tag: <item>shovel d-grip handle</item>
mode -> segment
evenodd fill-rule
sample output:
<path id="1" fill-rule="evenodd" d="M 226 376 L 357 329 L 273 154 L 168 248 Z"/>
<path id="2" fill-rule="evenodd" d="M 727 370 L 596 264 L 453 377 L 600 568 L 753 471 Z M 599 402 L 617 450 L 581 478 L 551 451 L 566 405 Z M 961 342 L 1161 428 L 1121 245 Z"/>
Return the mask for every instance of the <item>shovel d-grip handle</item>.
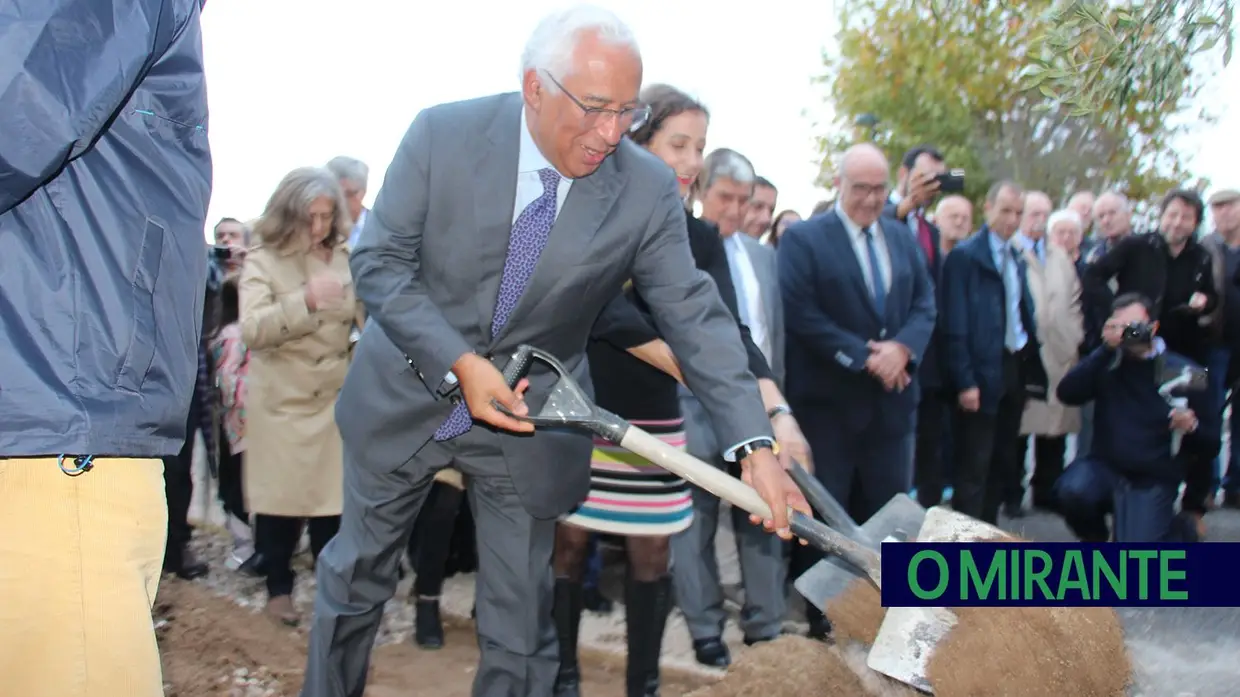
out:
<path id="1" fill-rule="evenodd" d="M 555 357 L 537 348 L 521 345 L 510 360 L 514 375 L 526 373 L 535 362 L 545 364 L 558 379 L 539 414 L 519 417 L 497 403 L 496 408 L 513 418 L 537 425 L 568 426 L 591 432 L 632 452 L 741 509 L 768 521 L 773 518 L 771 509 L 754 489 L 737 478 L 678 449 L 594 404 Z M 878 584 L 880 577 L 879 555 L 812 518 L 789 508 L 790 528 L 794 534 L 827 553 L 837 555 L 857 567 Z M 833 502 L 838 510 L 834 515 L 842 522 L 857 527 L 824 488 L 819 493 L 826 493 L 828 511 L 821 511 L 826 518 Z"/>

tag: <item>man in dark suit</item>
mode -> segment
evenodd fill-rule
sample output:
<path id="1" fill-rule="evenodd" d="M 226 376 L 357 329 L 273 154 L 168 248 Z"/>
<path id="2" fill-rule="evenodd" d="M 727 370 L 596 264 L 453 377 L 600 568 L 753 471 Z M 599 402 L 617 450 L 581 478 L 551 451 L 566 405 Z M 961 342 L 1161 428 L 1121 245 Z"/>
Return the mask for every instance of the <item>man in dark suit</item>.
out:
<path id="1" fill-rule="evenodd" d="M 863 521 L 878 511 L 892 496 L 909 490 L 912 484 L 912 449 L 918 396 L 917 371 L 933 331 L 936 317 L 933 283 L 915 236 L 897 219 L 881 216 L 888 189 L 889 167 L 882 152 L 869 143 L 851 147 L 843 158 L 837 184 L 840 196 L 833 210 L 787 228 L 778 249 L 779 274 L 785 314 L 787 395 L 815 454 L 815 474 L 856 520 Z M 821 615 L 811 611 L 811 635 L 824 636 L 827 626 Z M 799 571 L 817 561 L 816 556 L 797 548 Z"/>
<path id="2" fill-rule="evenodd" d="M 944 398 L 940 353 L 941 334 L 936 327 L 920 363 L 918 374 L 920 393 L 918 405 L 914 457 L 914 478 L 919 502 L 927 507 L 940 504 L 946 482 L 943 445 L 943 434 L 947 419 L 947 402 Z M 904 156 L 897 174 L 896 187 L 891 193 L 883 214 L 906 223 L 922 251 L 929 275 L 937 290 L 941 273 L 942 259 L 940 229 L 926 218 L 926 209 L 938 195 L 939 184 L 935 177 L 947 170 L 945 160 L 939 151 L 929 146 L 918 146 L 908 151 Z"/>
<path id="3" fill-rule="evenodd" d="M 743 473 L 775 513 L 770 525 L 787 537 L 787 505 L 807 508 L 773 453 L 772 432 L 736 326 L 711 280 L 695 268 L 685 232 L 684 208 L 671 169 L 622 135 L 650 116 L 638 100 L 643 66 L 631 31 L 608 11 L 577 5 L 540 22 L 523 54 L 522 91 L 433 107 L 418 114 L 395 156 L 350 261 L 357 293 L 369 315 L 335 411 L 344 445 L 344 505 L 340 530 L 316 564 L 318 591 L 303 697 L 360 697 L 384 605 L 396 589 L 400 555 L 436 472 L 450 466 L 467 475 L 478 543 L 477 622 L 481 660 L 472 686 L 475 697 L 545 697 L 552 694 L 559 661 L 552 615 L 552 556 L 556 519 L 579 504 L 589 492 L 591 437 L 559 429 L 539 430 L 501 413 L 496 402 L 521 415 L 542 408 L 555 377 L 539 365 L 529 377 L 529 395 L 509 388 L 488 356 L 505 357 L 522 344 L 533 344 L 558 356 L 579 382 L 589 385 L 585 349 L 592 324 L 629 278 L 647 301 L 661 335 L 679 357 L 684 377 L 709 414 L 727 460 L 740 462 Z"/>
<path id="4" fill-rule="evenodd" d="M 1039 354 L 1033 304 L 1021 255 L 1011 241 L 1019 226 L 1023 209 L 1023 190 L 1012 182 L 1000 182 L 989 190 L 984 205 L 986 220 L 980 231 L 956 247 L 945 260 L 941 282 L 942 314 L 948 376 L 957 401 L 959 424 L 953 502 L 954 510 L 996 524 L 1004 490 L 1023 468 L 1018 466 L 1016 444 L 1026 396 L 1045 397 L 1047 379 Z"/>

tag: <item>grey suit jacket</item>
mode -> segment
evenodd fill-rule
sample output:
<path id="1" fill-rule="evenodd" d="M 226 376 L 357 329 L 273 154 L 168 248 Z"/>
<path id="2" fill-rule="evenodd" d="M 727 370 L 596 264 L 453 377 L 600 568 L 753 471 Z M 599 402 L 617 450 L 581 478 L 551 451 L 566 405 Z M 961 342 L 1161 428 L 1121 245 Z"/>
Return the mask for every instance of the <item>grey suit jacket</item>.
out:
<path id="1" fill-rule="evenodd" d="M 527 288 L 500 335 L 491 336 L 490 327 L 506 255 L 515 199 L 522 99 L 517 93 L 431 107 L 417 115 L 396 154 L 350 260 L 356 289 L 369 317 L 335 411 L 349 465 L 390 472 L 413 460 L 411 467 L 434 465 L 414 460 L 455 405 L 436 390 L 454 362 L 464 354 L 505 355 L 526 342 L 557 355 L 583 385 L 590 384 L 584 354 L 590 328 L 604 306 L 630 277 L 651 307 L 657 328 L 681 360 L 681 367 L 726 440 L 771 435 L 734 321 L 707 275 L 696 269 L 688 246 L 683 209 L 671 169 L 626 138 L 594 174 L 574 182 Z M 471 436 L 502 453 L 522 504 L 537 518 L 552 518 L 576 506 L 588 493 L 591 438 L 585 434 L 547 429 L 530 436 L 493 433 L 477 423 Z M 541 409 L 553 377 L 536 365 L 527 399 L 532 410 Z"/>
<path id="2" fill-rule="evenodd" d="M 783 309 L 777 272 L 777 258 L 774 250 L 762 244 L 748 235 L 738 232 L 751 261 L 760 289 L 772 347 L 772 354 L 768 361 L 777 384 L 783 389 L 785 369 L 784 356 L 785 337 Z M 690 389 L 680 387 L 681 404 L 685 425 L 688 451 L 700 459 L 713 460 L 719 457 L 722 449 L 733 445 L 735 441 L 721 441 L 716 438 L 717 429 L 703 404 Z M 745 302 L 740 296 L 744 289 L 737 287 L 738 303 Z"/>

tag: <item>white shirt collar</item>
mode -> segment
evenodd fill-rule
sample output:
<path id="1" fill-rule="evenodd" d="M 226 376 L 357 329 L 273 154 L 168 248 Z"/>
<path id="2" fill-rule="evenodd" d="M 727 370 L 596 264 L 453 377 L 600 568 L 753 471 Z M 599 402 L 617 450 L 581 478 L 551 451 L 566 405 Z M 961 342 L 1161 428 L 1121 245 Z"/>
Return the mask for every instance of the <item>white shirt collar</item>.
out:
<path id="1" fill-rule="evenodd" d="M 846 214 L 838 202 L 835 204 L 835 211 L 843 223 L 846 229 L 851 237 L 860 237 L 863 231 L 861 227 Z M 879 229 L 877 221 L 870 226 L 873 232 L 877 233 Z"/>
<path id="2" fill-rule="evenodd" d="M 520 141 L 518 167 L 518 174 L 535 173 L 540 170 L 553 167 L 537 146 L 530 132 L 526 112 L 523 106 L 521 116 Z M 561 177 L 567 179 L 561 172 Z"/>

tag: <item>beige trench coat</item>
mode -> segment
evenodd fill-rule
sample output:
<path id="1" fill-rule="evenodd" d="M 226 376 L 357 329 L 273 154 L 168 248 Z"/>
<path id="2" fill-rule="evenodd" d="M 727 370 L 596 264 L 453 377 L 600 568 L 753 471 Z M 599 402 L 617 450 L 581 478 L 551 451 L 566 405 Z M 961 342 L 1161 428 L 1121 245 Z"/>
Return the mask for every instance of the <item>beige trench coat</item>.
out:
<path id="1" fill-rule="evenodd" d="M 1079 347 L 1083 339 L 1083 321 L 1081 303 L 1081 287 L 1074 263 L 1065 251 L 1052 245 L 1047 245 L 1045 267 L 1031 249 L 1025 252 L 1029 289 L 1034 300 L 1038 339 L 1041 345 L 1041 355 L 1048 377 L 1049 394 L 1046 401 L 1028 400 L 1022 418 L 1021 435 L 1059 436 L 1080 431 L 1080 412 L 1078 408 L 1062 405 L 1055 394 L 1058 384 L 1079 359 Z"/>
<path id="2" fill-rule="evenodd" d="M 240 309 L 243 338 L 250 352 L 247 416 L 247 446 L 242 478 L 249 512 L 292 517 L 339 516 L 342 506 L 342 443 L 334 417 L 334 404 L 344 381 L 350 358 L 350 335 L 355 322 L 361 327 L 362 320 L 351 281 L 347 252 L 341 244 L 328 264 L 297 251 L 287 253 L 261 246 L 249 251 L 240 284 Z M 338 308 L 309 312 L 304 301 L 304 288 L 310 276 L 324 270 L 337 275 L 345 285 L 345 300 Z"/>

